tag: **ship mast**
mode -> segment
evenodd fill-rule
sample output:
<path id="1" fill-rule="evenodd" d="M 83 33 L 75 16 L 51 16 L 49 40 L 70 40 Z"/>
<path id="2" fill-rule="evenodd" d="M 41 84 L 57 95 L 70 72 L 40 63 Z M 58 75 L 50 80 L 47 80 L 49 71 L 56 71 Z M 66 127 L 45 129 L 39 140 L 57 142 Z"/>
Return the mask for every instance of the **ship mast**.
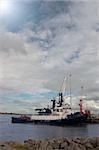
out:
<path id="1" fill-rule="evenodd" d="M 81 86 L 81 93 L 80 104 L 79 103 L 80 109 L 80 113 L 84 113 L 83 108 L 83 101 L 82 97 L 83 95 L 83 86 Z"/>
<path id="2" fill-rule="evenodd" d="M 69 79 L 65 76 L 62 83 L 59 93 L 59 102 L 60 108 L 62 106 L 64 101 L 63 97 L 65 92 L 65 87 L 66 89 L 65 85 L 66 87 L 65 83 L 66 85 L 66 80 Z"/>
<path id="3" fill-rule="evenodd" d="M 69 78 L 65 76 L 63 80 L 61 88 L 60 87 L 60 92 L 58 93 L 63 93 L 64 96 L 64 94 L 66 89 L 66 85 L 64 84 L 66 84 L 66 80 Z"/>
<path id="4" fill-rule="evenodd" d="M 80 109 L 80 113 L 83 113 L 83 110 L 82 99 L 80 99 L 80 105 L 79 103 Z"/>

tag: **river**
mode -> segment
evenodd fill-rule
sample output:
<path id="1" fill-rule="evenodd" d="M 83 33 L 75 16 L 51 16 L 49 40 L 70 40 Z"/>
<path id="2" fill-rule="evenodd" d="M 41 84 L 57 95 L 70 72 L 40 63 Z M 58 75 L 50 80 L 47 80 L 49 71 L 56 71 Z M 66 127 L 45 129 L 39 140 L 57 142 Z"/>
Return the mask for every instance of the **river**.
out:
<path id="1" fill-rule="evenodd" d="M 62 127 L 54 126 L 42 125 L 24 124 L 12 124 L 11 121 L 11 116 L 9 115 L 0 115 L 0 141 L 7 141 L 14 140 L 12 141 L 22 142 L 30 138 L 35 139 L 55 138 L 70 137 L 99 137 L 99 124 L 92 124 L 80 126 L 74 127 Z"/>

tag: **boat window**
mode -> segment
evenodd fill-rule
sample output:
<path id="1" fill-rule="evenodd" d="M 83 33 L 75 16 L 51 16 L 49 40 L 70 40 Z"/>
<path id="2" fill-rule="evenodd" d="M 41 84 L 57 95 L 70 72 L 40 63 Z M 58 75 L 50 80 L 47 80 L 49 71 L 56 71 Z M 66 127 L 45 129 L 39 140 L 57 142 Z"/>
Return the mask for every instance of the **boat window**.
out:
<path id="1" fill-rule="evenodd" d="M 63 112 L 62 108 L 61 110 L 60 108 L 60 112 Z"/>

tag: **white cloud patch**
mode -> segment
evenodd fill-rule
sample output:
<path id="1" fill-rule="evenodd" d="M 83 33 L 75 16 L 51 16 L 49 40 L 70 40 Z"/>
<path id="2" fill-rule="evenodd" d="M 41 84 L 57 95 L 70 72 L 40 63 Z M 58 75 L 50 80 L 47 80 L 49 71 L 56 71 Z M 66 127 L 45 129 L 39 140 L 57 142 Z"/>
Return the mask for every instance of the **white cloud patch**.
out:
<path id="1" fill-rule="evenodd" d="M 31 29 L 32 24 L 29 26 L 24 27 L 23 31 L 17 32 L 12 32 L 4 28 L 0 27 L 0 88 L 6 91 L 9 89 L 19 92 L 23 91 L 27 91 L 29 92 L 33 91 L 34 93 L 39 92 L 43 93 L 49 91 L 53 90 L 54 91 L 58 91 L 64 75 L 72 73 L 72 90 L 74 97 L 80 95 L 80 88 L 83 84 L 84 88 L 84 94 L 89 97 L 90 101 L 94 108 L 99 108 L 98 104 L 99 100 L 99 18 L 99 2 L 74 2 L 69 9 L 68 13 L 63 12 L 59 14 L 48 20 L 42 20 L 40 24 L 36 27 L 35 31 L 32 27 Z"/>

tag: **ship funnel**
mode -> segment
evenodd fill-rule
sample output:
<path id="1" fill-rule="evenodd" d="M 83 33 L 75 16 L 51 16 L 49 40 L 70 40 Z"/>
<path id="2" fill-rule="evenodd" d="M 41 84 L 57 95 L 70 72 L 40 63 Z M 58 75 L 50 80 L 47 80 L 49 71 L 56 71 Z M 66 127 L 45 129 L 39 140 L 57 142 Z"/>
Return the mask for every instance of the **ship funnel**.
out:
<path id="1" fill-rule="evenodd" d="M 55 99 L 54 99 L 50 101 L 52 101 L 52 108 L 54 112 L 56 101 Z"/>
<path id="2" fill-rule="evenodd" d="M 63 93 L 61 91 L 59 94 L 59 102 L 60 108 L 62 106 L 63 102 Z"/>

